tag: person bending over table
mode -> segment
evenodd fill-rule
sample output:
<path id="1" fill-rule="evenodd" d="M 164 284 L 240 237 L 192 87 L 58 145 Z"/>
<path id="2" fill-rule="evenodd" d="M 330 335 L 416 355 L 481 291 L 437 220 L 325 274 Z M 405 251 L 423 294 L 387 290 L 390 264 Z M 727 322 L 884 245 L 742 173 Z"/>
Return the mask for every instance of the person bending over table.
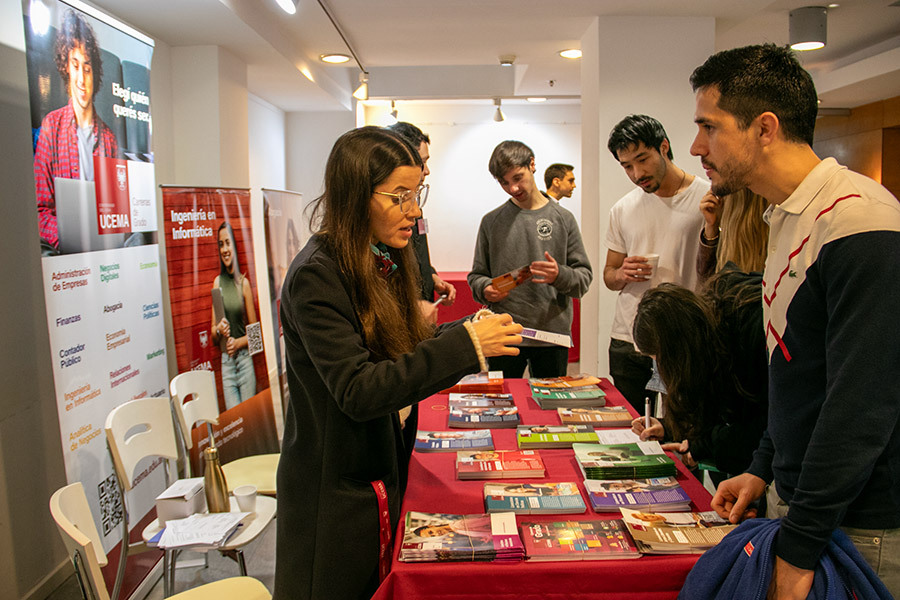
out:
<path id="1" fill-rule="evenodd" d="M 633 420 L 633 430 L 644 439 L 674 440 L 663 445 L 664 449 L 680 453 L 686 465 L 692 468 L 699 461 L 709 461 L 722 473 L 742 473 L 749 465 L 766 427 L 767 409 L 767 370 L 766 349 L 762 323 L 761 275 L 740 272 L 730 262 L 728 267 L 710 279 L 703 296 L 667 282 L 646 292 L 640 301 L 633 327 L 633 337 L 641 353 L 654 357 L 667 392 L 664 398 L 667 416 L 662 420 L 650 418 L 651 426 L 645 430 L 643 417 Z"/>
<path id="2" fill-rule="evenodd" d="M 278 475 L 279 504 L 274 599 L 279 600 L 371 597 L 390 563 L 389 539 L 399 523 L 402 491 L 407 470 L 398 411 L 457 382 L 463 376 L 485 368 L 485 356 L 517 355 L 521 328 L 509 315 L 492 315 L 479 320 L 446 324 L 438 329 L 426 322 L 418 307 L 418 268 L 409 241 L 418 216 L 422 161 L 415 149 L 398 135 L 382 128 L 365 127 L 343 134 L 334 145 L 326 165 L 324 194 L 313 203 L 313 221 L 318 230 L 290 265 L 282 293 L 281 317 L 284 331 L 290 396 Z"/>

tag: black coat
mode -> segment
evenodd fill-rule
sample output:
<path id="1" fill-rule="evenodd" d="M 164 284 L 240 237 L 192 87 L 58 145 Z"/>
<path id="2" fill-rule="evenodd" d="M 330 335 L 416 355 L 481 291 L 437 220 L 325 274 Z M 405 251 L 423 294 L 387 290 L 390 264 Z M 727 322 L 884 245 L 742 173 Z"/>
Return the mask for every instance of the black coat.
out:
<path id="1" fill-rule="evenodd" d="M 392 536 L 400 519 L 401 480 L 405 478 L 406 461 L 397 411 L 457 382 L 464 375 L 478 370 L 477 354 L 463 326 L 450 327 L 396 360 L 374 361 L 363 342 L 361 325 L 351 300 L 350 284 L 318 236 L 314 236 L 291 264 L 282 291 L 281 316 L 285 340 L 290 403 L 287 410 L 282 453 L 278 471 L 278 501 L 275 600 L 369 598 L 378 586 L 379 525 L 378 504 L 371 482 L 382 481 L 387 490 Z"/>

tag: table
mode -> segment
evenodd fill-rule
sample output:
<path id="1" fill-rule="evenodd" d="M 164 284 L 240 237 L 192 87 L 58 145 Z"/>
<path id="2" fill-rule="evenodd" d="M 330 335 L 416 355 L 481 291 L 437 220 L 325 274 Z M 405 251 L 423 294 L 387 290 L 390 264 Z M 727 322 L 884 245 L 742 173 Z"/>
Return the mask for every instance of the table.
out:
<path id="1" fill-rule="evenodd" d="M 391 571 L 372 598 L 380 600 L 395 598 L 455 600 L 467 598 L 555 600 L 560 599 L 622 599 L 649 600 L 676 598 L 687 574 L 700 555 L 644 556 L 638 559 L 558 562 L 526 562 L 511 564 L 479 563 L 404 563 L 398 561 L 399 541 L 403 534 L 403 519 L 408 511 L 466 514 L 483 513 L 483 480 L 463 481 L 455 479 L 455 453 L 414 453 L 410 464 L 408 489 L 402 505 L 401 522 L 395 535 Z M 527 381 L 519 379 L 505 381 L 505 391 L 513 393 L 523 425 L 560 424 L 556 411 L 542 411 L 530 397 Z M 589 505 L 572 449 L 540 449 L 547 473 L 546 481 L 575 481 Z M 447 430 L 448 394 L 437 394 L 419 403 L 419 428 L 425 430 Z M 692 510 L 709 510 L 710 494 L 677 460 L 679 482 L 693 500 Z M 516 520 L 554 521 L 568 518 L 579 519 L 619 518 L 615 513 L 596 513 L 588 507 L 586 513 L 571 515 L 518 515 Z M 495 449 L 516 449 L 515 429 L 494 429 L 493 434 Z M 605 378 L 600 387 L 607 393 L 607 405 L 629 406 L 626 400 Z"/>

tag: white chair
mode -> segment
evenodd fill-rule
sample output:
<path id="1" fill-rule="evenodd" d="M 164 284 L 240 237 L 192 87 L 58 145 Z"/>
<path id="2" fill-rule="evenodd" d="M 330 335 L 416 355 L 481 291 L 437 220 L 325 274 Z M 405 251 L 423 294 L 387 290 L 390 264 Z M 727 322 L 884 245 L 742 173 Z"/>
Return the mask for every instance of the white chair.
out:
<path id="1" fill-rule="evenodd" d="M 209 437 L 213 439 L 212 425 L 218 425 L 219 411 L 214 375 L 212 371 L 199 370 L 182 373 L 173 378 L 170 384 L 173 408 L 180 428 L 181 436 L 185 448 L 186 462 L 190 463 L 187 455 L 193 446 L 191 431 L 195 424 L 199 422 L 206 423 Z M 276 496 L 276 475 L 280 454 L 274 453 L 243 457 L 227 463 L 222 466 L 229 492 L 242 485 L 254 485 L 261 495 Z"/>
<path id="2" fill-rule="evenodd" d="M 177 449 L 169 399 L 165 397 L 132 400 L 117 407 L 108 415 L 105 426 L 107 439 L 117 478 L 123 490 L 129 490 L 133 487 L 136 467 L 145 457 L 163 457 L 173 461 L 177 459 Z M 247 571 L 242 549 L 257 537 L 274 518 L 277 503 L 271 498 L 258 498 L 254 514 L 244 519 L 241 529 L 218 549 L 222 554 L 236 560 L 242 576 L 247 576 Z M 164 590 L 167 596 L 173 588 L 177 553 L 170 550 L 164 550 Z M 141 533 L 145 543 L 153 538 L 162 528 L 157 520 L 153 520 Z M 128 548 L 124 543 L 118 572 L 123 574 Z M 128 519 L 126 510 L 122 533 L 127 536 Z M 117 573 L 117 582 L 114 588 L 115 595 L 119 592 L 121 578 Z M 169 462 L 166 461 L 167 483 L 169 482 Z M 231 498 L 232 510 L 236 510 L 235 501 Z"/>
<path id="3" fill-rule="evenodd" d="M 50 499 L 50 510 L 75 568 L 76 576 L 85 600 L 110 600 L 100 568 L 108 563 L 103 551 L 100 538 L 91 514 L 82 483 L 77 482 L 57 490 Z M 177 600 L 271 600 L 271 595 L 262 583 L 250 577 L 234 577 L 211 583 L 180 593 L 171 598 Z"/>
<path id="4" fill-rule="evenodd" d="M 170 483 L 170 461 L 177 460 L 177 448 L 167 397 L 136 399 L 118 406 L 108 414 L 105 425 L 106 437 L 122 499 L 123 512 L 122 529 L 123 538 L 118 569 L 113 591 L 113 597 L 118 597 L 124 575 L 127 554 L 142 552 L 148 549 L 146 543 L 149 537 L 142 535 L 143 543 L 129 543 L 129 516 L 125 493 L 133 488 L 136 467 L 145 457 L 165 457 L 166 486 Z M 169 551 L 164 551 L 164 593 L 169 596 L 171 581 L 169 563 L 174 563 L 176 555 Z"/>

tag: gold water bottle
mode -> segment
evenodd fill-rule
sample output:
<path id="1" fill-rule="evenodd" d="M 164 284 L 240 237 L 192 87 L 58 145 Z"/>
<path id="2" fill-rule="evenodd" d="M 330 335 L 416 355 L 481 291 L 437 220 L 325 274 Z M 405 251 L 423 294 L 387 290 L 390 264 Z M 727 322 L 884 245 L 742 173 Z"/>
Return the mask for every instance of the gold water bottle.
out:
<path id="1" fill-rule="evenodd" d="M 219 461 L 218 452 L 216 447 L 208 447 L 203 451 L 204 455 L 204 489 L 206 497 L 208 510 L 211 513 L 230 512 L 230 506 L 226 481 L 222 468 Z"/>

